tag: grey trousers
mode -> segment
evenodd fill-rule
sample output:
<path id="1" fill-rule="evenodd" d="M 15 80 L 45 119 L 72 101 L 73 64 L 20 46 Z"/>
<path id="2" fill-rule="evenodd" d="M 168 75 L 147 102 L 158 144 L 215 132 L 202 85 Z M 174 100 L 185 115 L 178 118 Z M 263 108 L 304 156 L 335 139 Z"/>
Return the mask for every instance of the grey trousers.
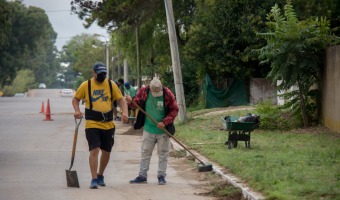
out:
<path id="1" fill-rule="evenodd" d="M 169 149 L 170 139 L 168 135 L 166 133 L 162 134 L 152 134 L 145 131 L 143 131 L 141 150 L 141 155 L 140 170 L 139 175 L 144 177 L 147 178 L 147 171 L 148 173 L 151 158 L 156 142 L 157 144 L 157 151 L 159 159 L 158 162 L 158 169 L 157 176 L 166 176 L 167 163 L 169 154 Z"/>

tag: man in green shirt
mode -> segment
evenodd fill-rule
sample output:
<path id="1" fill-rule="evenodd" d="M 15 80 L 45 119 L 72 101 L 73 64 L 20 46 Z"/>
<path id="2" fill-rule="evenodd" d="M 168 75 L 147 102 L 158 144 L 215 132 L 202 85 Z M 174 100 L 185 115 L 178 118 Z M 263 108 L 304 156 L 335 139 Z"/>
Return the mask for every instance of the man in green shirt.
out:
<path id="1" fill-rule="evenodd" d="M 169 88 L 163 86 L 159 79 L 155 78 L 150 83 L 150 85 L 145 87 L 140 88 L 133 101 L 140 106 L 150 116 L 159 123 L 154 123 L 150 118 L 145 116 L 140 110 L 137 115 L 136 122 L 134 125 L 134 129 L 139 129 L 143 127 L 143 131 L 141 153 L 140 169 L 138 177 L 130 181 L 131 184 L 147 183 L 147 178 L 150 162 L 154 148 L 157 143 L 158 157 L 159 158 L 158 165 L 157 176 L 159 185 L 167 184 L 165 179 L 166 175 L 167 164 L 169 153 L 170 138 L 164 130 L 165 129 L 171 134 L 175 134 L 175 128 L 173 123 L 178 113 L 179 108 L 174 95 Z M 129 96 L 125 96 L 126 100 L 130 106 L 133 99 Z"/>

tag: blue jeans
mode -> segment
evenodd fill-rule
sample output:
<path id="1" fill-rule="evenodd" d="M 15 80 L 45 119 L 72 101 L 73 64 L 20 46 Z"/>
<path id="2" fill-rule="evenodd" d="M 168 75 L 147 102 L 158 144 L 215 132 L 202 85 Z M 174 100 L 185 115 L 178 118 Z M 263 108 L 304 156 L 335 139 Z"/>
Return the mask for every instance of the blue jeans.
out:
<path id="1" fill-rule="evenodd" d="M 157 150 L 159 158 L 158 165 L 158 169 L 157 176 L 166 176 L 167 163 L 169 154 L 169 150 L 170 138 L 166 133 L 162 134 L 152 134 L 145 131 L 143 131 L 142 142 L 141 151 L 141 155 L 140 170 L 139 175 L 144 177 L 147 178 L 147 171 L 148 173 L 151 158 L 156 142 L 157 144 Z"/>

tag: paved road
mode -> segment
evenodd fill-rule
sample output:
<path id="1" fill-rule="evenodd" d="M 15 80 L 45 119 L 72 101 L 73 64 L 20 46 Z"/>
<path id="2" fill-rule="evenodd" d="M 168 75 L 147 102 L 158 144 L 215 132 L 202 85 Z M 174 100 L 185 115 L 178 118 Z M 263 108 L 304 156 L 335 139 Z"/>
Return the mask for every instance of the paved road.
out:
<path id="1" fill-rule="evenodd" d="M 75 199 L 79 200 L 92 199 L 115 199 L 119 200 L 142 199 L 165 200 L 169 199 L 186 200 L 194 199 L 203 200 L 214 199 L 197 194 L 207 191 L 206 182 L 197 180 L 198 176 L 194 166 L 184 167 L 186 162 L 180 159 L 170 158 L 168 170 L 167 185 L 163 186 L 158 186 L 156 176 L 157 160 L 153 159 L 151 163 L 148 184 L 138 185 L 131 185 L 127 182 L 137 176 L 139 161 L 140 136 L 130 135 L 123 135 L 125 131 L 129 130 L 130 126 L 117 122 L 116 143 L 105 176 L 106 182 L 108 186 L 97 190 L 88 189 L 90 178 L 88 162 L 88 152 L 86 140 L 84 136 L 84 123 L 80 125 L 75 162 L 72 169 L 77 171 L 80 184 L 80 188 L 67 188 L 65 171 L 70 165 L 72 143 L 75 125 L 73 115 L 73 109 L 71 103 L 71 98 L 64 98 L 58 97 L 58 90 L 51 91 L 50 95 L 42 90 L 37 90 L 34 97 L 16 97 L 0 98 L 0 196 L 0 200 L 43 200 L 47 199 L 62 200 Z M 42 102 L 47 106 L 47 98 L 49 98 L 52 121 L 44 121 L 47 115 L 40 113 Z"/>

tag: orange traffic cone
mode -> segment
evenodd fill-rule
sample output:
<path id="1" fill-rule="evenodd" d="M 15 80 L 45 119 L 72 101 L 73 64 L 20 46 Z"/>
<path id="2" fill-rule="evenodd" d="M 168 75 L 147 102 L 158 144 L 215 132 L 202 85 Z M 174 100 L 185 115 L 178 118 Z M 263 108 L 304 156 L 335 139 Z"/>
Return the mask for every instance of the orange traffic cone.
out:
<path id="1" fill-rule="evenodd" d="M 44 113 L 45 112 L 44 109 L 44 101 L 42 101 L 42 104 L 40 113 Z"/>
<path id="2" fill-rule="evenodd" d="M 53 121 L 53 119 L 51 119 L 50 107 L 49 98 L 47 102 L 46 113 L 44 121 Z"/>

